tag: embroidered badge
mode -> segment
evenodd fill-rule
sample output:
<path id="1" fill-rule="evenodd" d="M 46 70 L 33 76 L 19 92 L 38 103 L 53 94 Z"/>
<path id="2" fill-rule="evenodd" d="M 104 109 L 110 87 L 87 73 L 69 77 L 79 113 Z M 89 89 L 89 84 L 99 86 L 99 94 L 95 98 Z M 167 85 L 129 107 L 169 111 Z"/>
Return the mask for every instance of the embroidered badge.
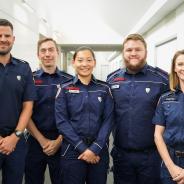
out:
<path id="1" fill-rule="evenodd" d="M 114 82 L 121 81 L 125 81 L 126 79 L 122 77 L 117 77 L 119 78 L 114 78 Z"/>
<path id="2" fill-rule="evenodd" d="M 150 92 L 150 88 L 145 88 L 146 93 L 148 94 Z"/>
<path id="3" fill-rule="evenodd" d="M 43 83 L 43 81 L 41 80 L 34 80 L 35 85 L 39 85 Z"/>
<path id="4" fill-rule="evenodd" d="M 19 80 L 21 80 L 21 76 L 19 75 L 17 75 L 17 80 L 21 81 Z"/>
<path id="5" fill-rule="evenodd" d="M 111 89 L 117 89 L 121 86 L 119 85 L 113 85 L 112 84 Z"/>
<path id="6" fill-rule="evenodd" d="M 80 92 L 80 88 L 76 87 L 69 87 L 67 88 L 70 94 L 71 93 L 79 93 Z"/>
<path id="7" fill-rule="evenodd" d="M 98 97 L 98 101 L 101 102 L 102 102 L 102 97 Z"/>

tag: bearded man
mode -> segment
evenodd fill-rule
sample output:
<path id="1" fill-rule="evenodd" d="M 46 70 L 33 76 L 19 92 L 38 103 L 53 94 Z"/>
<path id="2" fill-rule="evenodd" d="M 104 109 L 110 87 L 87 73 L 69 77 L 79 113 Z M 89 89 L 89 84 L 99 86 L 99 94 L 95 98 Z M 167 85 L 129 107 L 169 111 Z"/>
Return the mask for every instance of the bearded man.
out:
<path id="1" fill-rule="evenodd" d="M 147 54 L 147 45 L 143 37 L 138 34 L 131 34 L 123 41 L 123 50 L 122 50 L 125 68 L 119 69 L 107 76 L 107 81 L 111 88 L 115 103 L 115 126 L 113 131 L 114 145 L 111 154 L 113 158 L 113 162 L 114 184 L 143 184 L 147 183 L 152 184 L 160 184 L 160 167 L 161 161 L 160 159 L 154 143 L 154 125 L 152 124 L 152 120 L 159 97 L 163 93 L 168 89 L 168 78 L 167 73 L 156 67 L 155 68 L 147 64 L 146 60 Z"/>

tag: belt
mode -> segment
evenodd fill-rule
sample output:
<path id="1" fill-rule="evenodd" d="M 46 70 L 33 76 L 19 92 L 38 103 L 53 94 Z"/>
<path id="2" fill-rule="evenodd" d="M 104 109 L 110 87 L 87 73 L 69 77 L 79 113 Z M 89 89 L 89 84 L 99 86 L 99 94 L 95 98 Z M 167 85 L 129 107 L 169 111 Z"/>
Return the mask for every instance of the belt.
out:
<path id="1" fill-rule="evenodd" d="M 123 151 L 130 152 L 149 152 L 155 150 L 156 150 L 156 146 L 150 146 L 152 147 L 140 148 L 141 149 L 137 148 L 122 148 Z"/>
<path id="2" fill-rule="evenodd" d="M 175 150 L 175 152 L 174 150 L 175 156 L 180 157 L 184 157 L 184 151 Z"/>
<path id="3" fill-rule="evenodd" d="M 168 146 L 168 150 L 172 152 L 172 154 L 173 152 L 175 156 L 178 157 L 184 157 L 184 149 L 175 148 L 172 146 Z"/>

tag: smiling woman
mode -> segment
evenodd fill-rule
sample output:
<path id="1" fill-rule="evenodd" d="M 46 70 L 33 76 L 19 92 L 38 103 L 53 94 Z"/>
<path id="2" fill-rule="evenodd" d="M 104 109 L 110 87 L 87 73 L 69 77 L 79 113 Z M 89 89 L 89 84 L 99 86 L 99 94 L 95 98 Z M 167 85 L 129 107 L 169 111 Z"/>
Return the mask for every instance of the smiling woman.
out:
<path id="1" fill-rule="evenodd" d="M 161 175 L 163 184 L 172 184 L 179 183 L 183 184 L 184 182 L 184 136 L 183 132 L 184 126 L 183 122 L 184 112 L 184 49 L 176 52 L 172 60 L 171 72 L 170 77 L 170 87 L 171 91 L 166 93 L 162 95 L 157 106 L 156 112 L 152 122 L 155 124 L 155 142 L 161 157 L 162 157 L 164 163 L 161 167 Z"/>
<path id="2" fill-rule="evenodd" d="M 113 100 L 111 94 L 110 89 L 106 83 L 98 80 L 94 77 L 92 73 L 96 63 L 94 52 L 91 48 L 86 47 L 77 48 L 72 61 L 76 74 L 75 78 L 62 86 L 62 90 L 56 99 L 56 122 L 59 132 L 64 136 L 62 145 L 61 146 L 61 162 L 62 184 L 71 184 L 73 183 L 80 184 L 90 183 L 93 184 L 106 184 L 108 166 L 109 162 L 108 143 L 108 138 L 112 128 L 113 122 Z"/>

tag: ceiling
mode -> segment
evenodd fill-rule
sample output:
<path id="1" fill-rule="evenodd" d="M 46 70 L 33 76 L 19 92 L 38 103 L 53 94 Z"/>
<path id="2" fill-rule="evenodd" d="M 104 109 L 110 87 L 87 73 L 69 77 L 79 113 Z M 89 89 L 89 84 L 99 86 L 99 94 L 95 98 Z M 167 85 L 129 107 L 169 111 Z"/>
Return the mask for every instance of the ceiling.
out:
<path id="1" fill-rule="evenodd" d="M 175 8 L 182 2 L 184 2 L 184 0 L 26 0 L 36 11 L 39 16 L 42 17 L 47 24 L 52 27 L 52 29 L 56 35 L 60 38 L 60 41 L 63 45 L 66 44 L 66 46 L 87 44 L 94 45 L 116 45 L 121 44 L 124 36 L 125 36 L 133 30 L 137 32 L 141 31 L 144 32 L 143 28 L 149 29 L 149 27 L 164 16 L 170 11 Z M 141 24 L 137 24 L 141 21 L 144 22 Z M 152 11 L 150 15 L 148 11 Z M 156 20 L 153 18 L 157 16 Z M 147 27 L 144 25 L 150 25 Z"/>

